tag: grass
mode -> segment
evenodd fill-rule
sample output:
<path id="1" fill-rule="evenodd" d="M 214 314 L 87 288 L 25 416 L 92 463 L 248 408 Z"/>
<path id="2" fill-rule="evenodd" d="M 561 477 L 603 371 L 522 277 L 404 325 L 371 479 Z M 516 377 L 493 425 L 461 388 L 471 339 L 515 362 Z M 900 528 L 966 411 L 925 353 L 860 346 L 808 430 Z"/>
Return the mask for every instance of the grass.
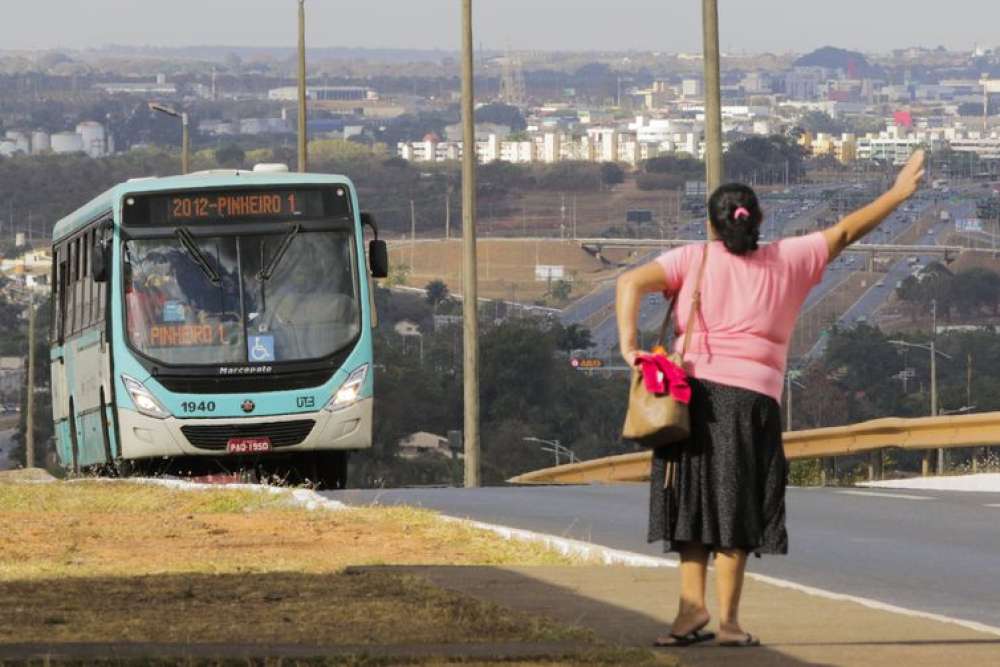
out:
<path id="1" fill-rule="evenodd" d="M 273 643 L 305 645 L 359 645 L 460 644 L 472 642 L 571 642 L 592 651 L 595 663 L 631 663 L 647 661 L 651 654 L 605 647 L 591 633 L 439 589 L 419 577 L 379 569 L 359 570 L 356 566 L 397 565 L 566 565 L 574 561 L 536 545 L 502 540 L 490 533 L 439 519 L 433 513 L 410 508 L 377 508 L 311 512 L 292 505 L 289 494 L 234 490 L 187 491 L 151 485 L 88 481 L 71 483 L 0 483 L 0 517 L 5 533 L 0 543 L 0 599 L 4 599 L 0 642 L 82 642 Z"/>

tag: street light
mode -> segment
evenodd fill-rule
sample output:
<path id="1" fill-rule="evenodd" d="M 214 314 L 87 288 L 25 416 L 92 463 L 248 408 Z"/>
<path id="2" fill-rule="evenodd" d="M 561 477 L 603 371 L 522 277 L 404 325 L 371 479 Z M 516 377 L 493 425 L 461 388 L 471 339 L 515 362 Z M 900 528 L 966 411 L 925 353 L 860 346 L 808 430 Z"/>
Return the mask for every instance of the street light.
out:
<path id="1" fill-rule="evenodd" d="M 560 454 L 568 455 L 570 463 L 576 463 L 576 458 L 574 452 L 561 444 L 558 440 L 547 440 L 529 436 L 521 438 L 525 441 L 537 443 L 549 446 L 539 448 L 543 451 L 554 453 L 556 466 L 560 466 Z"/>
<path id="2" fill-rule="evenodd" d="M 899 340 L 889 340 L 888 342 L 895 345 L 920 349 L 925 350 L 930 352 L 931 395 L 930 397 L 931 405 L 930 410 L 931 416 L 938 416 L 938 410 L 936 357 L 941 356 L 949 360 L 953 360 L 951 356 L 936 350 L 934 338 L 933 337 L 928 345 L 920 344 Z M 944 448 L 938 448 L 937 453 L 938 464 L 937 462 L 938 474 L 943 474 L 945 462 Z M 923 462 L 923 468 L 922 473 L 925 477 L 929 471 L 929 462 L 926 455 Z"/>
<path id="3" fill-rule="evenodd" d="M 190 150 L 189 123 L 188 114 L 185 112 L 180 112 L 170 107 L 151 102 L 148 106 L 151 111 L 158 112 L 180 119 L 182 123 L 181 171 L 183 175 L 189 173 L 189 156 Z"/>

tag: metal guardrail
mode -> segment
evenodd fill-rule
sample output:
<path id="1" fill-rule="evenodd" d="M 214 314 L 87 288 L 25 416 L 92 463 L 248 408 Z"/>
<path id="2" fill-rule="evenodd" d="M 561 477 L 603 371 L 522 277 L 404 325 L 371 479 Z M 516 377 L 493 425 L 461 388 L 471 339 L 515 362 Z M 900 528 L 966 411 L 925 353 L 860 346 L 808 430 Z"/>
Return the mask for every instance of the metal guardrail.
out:
<path id="1" fill-rule="evenodd" d="M 786 456 L 790 460 L 849 455 L 890 447 L 914 450 L 979 446 L 1000 444 L 1000 411 L 967 415 L 915 418 L 883 418 L 851 425 L 787 432 L 782 435 Z M 651 452 L 645 451 L 548 468 L 523 474 L 508 480 L 513 483 L 612 483 L 645 481 L 649 479 Z"/>

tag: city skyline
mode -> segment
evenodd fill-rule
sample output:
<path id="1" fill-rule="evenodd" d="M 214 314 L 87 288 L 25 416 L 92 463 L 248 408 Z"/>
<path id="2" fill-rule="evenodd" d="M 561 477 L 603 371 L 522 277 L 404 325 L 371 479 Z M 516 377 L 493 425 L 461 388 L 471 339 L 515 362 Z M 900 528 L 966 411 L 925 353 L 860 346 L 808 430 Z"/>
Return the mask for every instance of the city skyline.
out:
<path id="1" fill-rule="evenodd" d="M 83 49 L 110 45 L 171 47 L 200 46 L 293 46 L 295 39 L 295 0 L 222 0 L 209 4 L 187 0 L 176 0 L 170 4 L 140 3 L 130 0 L 92 0 L 85 5 L 67 0 L 43 0 L 34 4 L 7 8 L 3 15 L 7 24 L 21 26 L 4 36 L 6 50 Z M 873 53 L 917 46 L 970 50 L 977 44 L 991 49 L 1000 45 L 991 27 L 1000 22 L 1000 3 L 985 7 L 980 0 L 953 0 L 946 15 L 920 2 L 893 0 L 878 3 L 842 0 L 835 15 L 825 16 L 820 12 L 829 5 L 815 1 L 762 0 L 752 3 L 720 1 L 721 45 L 726 52 L 805 52 L 827 44 Z M 598 0 L 552 0 L 542 3 L 519 0 L 480 0 L 474 3 L 476 42 L 489 49 L 591 51 L 697 51 L 701 49 L 700 3 L 623 0 L 610 12 Z M 308 0 L 310 46 L 384 49 L 455 50 L 458 46 L 458 0 L 373 0 L 338 4 L 333 0 Z M 768 22 L 781 15 L 780 30 L 772 30 Z M 351 27 L 341 35 L 337 30 L 342 23 Z"/>

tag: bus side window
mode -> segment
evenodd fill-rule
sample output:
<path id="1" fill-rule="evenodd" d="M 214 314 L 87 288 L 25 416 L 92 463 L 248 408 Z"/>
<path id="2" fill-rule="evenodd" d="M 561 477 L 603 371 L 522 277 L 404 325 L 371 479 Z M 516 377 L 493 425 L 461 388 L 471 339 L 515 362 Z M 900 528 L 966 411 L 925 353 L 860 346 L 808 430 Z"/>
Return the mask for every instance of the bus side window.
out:
<path id="1" fill-rule="evenodd" d="M 89 260 L 90 256 L 89 241 L 91 234 L 88 230 L 80 237 L 81 251 L 81 256 L 80 277 L 82 293 L 81 304 L 82 304 L 81 323 L 81 329 L 85 329 L 89 327 L 91 323 L 91 283 L 89 275 Z"/>
<path id="2" fill-rule="evenodd" d="M 64 329 L 66 337 L 72 336 L 75 330 L 75 320 L 74 313 L 76 301 L 75 294 L 74 266 L 75 254 L 74 242 L 70 240 L 67 244 L 67 265 L 66 288 L 65 324 Z"/>
<path id="3" fill-rule="evenodd" d="M 55 343 L 59 340 L 59 335 L 61 323 L 61 310 L 59 305 L 63 292 L 60 283 L 61 272 L 60 267 L 60 262 L 63 252 L 62 247 L 53 247 L 53 260 L 51 280 L 51 286 L 52 292 L 50 302 L 50 342 Z"/>
<path id="4" fill-rule="evenodd" d="M 100 283 L 95 281 L 94 288 L 95 321 L 102 324 L 105 322 L 105 294 L 110 282 Z M 97 246 L 103 239 L 105 232 L 100 225 L 95 232 L 93 240 L 92 252 L 97 250 Z M 110 277 L 110 268 L 106 268 L 107 274 Z M 107 261 L 107 256 L 104 261 Z"/>
<path id="5" fill-rule="evenodd" d="M 67 333 L 67 316 L 68 312 L 67 308 L 68 290 L 68 264 L 67 259 L 68 245 L 62 248 L 58 272 L 59 288 L 58 316 L 59 324 L 57 333 L 60 344 L 64 341 Z"/>

